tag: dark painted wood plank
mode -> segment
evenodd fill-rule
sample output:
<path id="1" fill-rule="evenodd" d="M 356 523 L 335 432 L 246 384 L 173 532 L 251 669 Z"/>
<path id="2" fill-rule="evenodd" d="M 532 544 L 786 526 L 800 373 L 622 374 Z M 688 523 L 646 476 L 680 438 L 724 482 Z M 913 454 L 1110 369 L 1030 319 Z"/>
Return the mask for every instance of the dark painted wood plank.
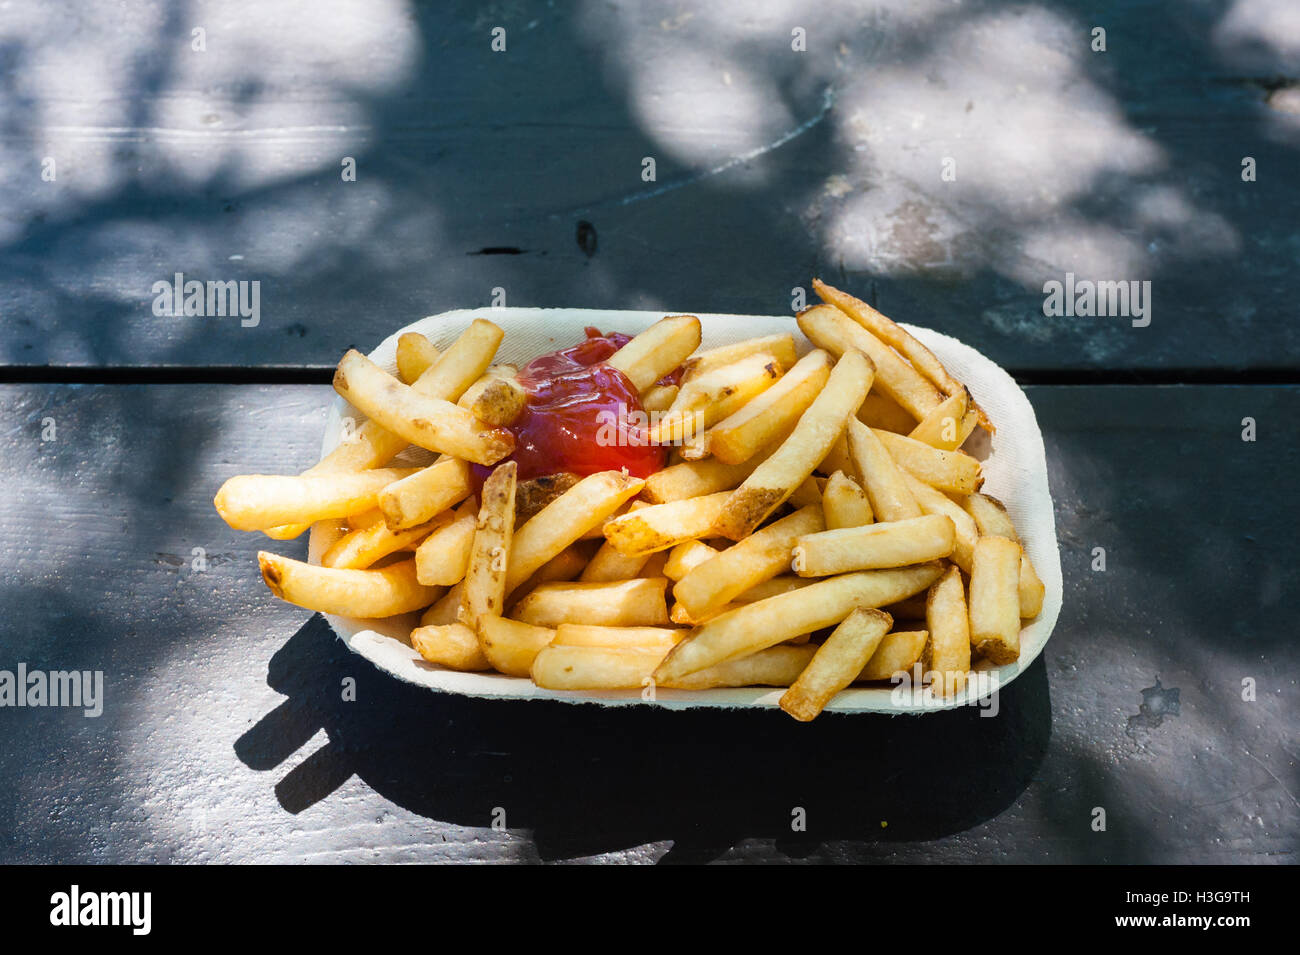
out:
<path id="1" fill-rule="evenodd" d="M 194 52 L 184 8 L 143 4 L 13 25 L 0 67 L 9 88 L 0 138 L 7 175 L 0 192 L 0 363 L 11 365 L 331 366 L 349 345 L 368 347 L 414 317 L 488 302 L 498 286 L 511 304 L 783 313 L 814 274 L 842 283 L 896 317 L 954 333 L 1014 370 L 1295 368 L 1296 284 L 1296 61 L 1285 35 L 1269 33 L 1286 1 L 1230 7 L 1163 2 L 922 5 L 840 3 L 770 14 L 734 3 L 455 6 L 363 4 L 364 14 L 300 18 L 256 7 L 207 22 L 207 52 Z M 1044 317 L 1042 285 L 1065 274 L 1153 282 L 1152 323 Z M 260 322 L 154 316 L 152 286 L 180 271 L 193 280 L 260 281 Z M 71 53 L 92 34 L 102 70 L 67 70 Z M 1107 28 L 1107 52 L 1089 49 L 1092 26 Z M 1242 156 L 1258 161 L 1258 181 L 1241 182 Z M 357 159 L 358 181 L 342 182 L 340 161 Z M 791 50 L 792 28 L 807 29 L 807 52 Z M 643 157 L 657 159 L 657 181 L 641 180 Z M 491 30 L 507 30 L 507 51 L 491 51 Z M 41 180 L 45 157 L 56 159 L 57 180 Z M 579 222 L 590 223 L 595 243 L 578 244 Z M 941 179 L 943 158 L 956 161 L 956 181 Z"/>
<path id="2" fill-rule="evenodd" d="M 1297 591 L 1294 427 L 1300 387 L 1030 388 L 1047 442 L 1066 582 L 1065 611 L 1041 661 L 1000 695 L 998 717 L 982 719 L 974 709 L 907 719 L 828 716 L 804 727 L 777 713 L 682 713 L 463 700 L 400 685 L 342 647 L 321 619 L 268 597 L 252 558 L 262 539 L 228 530 L 210 509 L 213 491 L 231 473 L 298 469 L 312 461 L 330 392 L 322 386 L 0 386 L 0 542 L 0 668 L 104 670 L 107 696 L 102 717 L 55 709 L 0 709 L 0 861 L 333 861 L 536 860 L 597 856 L 625 861 L 801 858 L 860 861 L 1294 862 L 1297 803 L 1297 654 L 1288 596 Z M 1244 416 L 1257 419 L 1258 441 L 1239 440 Z M 807 810 L 807 832 L 790 831 L 795 807 Z M 1091 831 L 1095 806 L 1106 809 L 1107 832 Z M 1106 571 L 1092 570 L 1094 547 L 1106 548 Z M 192 548 L 205 548 L 207 571 L 193 569 Z M 1256 680 L 1256 701 L 1242 700 L 1244 678 Z M 490 828 L 495 808 L 505 809 L 505 832 Z M 356 680 L 356 702 L 341 699 L 346 679 Z M 277 547 L 301 556 L 301 541 Z"/>

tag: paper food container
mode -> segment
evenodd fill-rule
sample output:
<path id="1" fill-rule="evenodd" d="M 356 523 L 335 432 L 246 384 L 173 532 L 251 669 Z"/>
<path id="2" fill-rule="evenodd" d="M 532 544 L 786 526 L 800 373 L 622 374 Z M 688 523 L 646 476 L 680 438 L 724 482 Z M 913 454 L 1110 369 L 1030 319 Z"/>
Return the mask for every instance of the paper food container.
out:
<path id="1" fill-rule="evenodd" d="M 982 459 L 985 479 L 982 490 L 1004 502 L 1046 590 L 1041 614 L 1022 628 L 1020 660 L 1002 667 L 980 666 L 965 691 L 944 702 L 909 683 L 850 688 L 838 694 L 825 709 L 833 712 L 915 714 L 974 704 L 1012 681 L 1036 659 L 1051 635 L 1062 605 L 1062 577 L 1042 437 L 1030 402 L 1011 377 L 995 363 L 955 339 L 924 328 L 905 326 L 970 390 L 998 430 L 991 440 L 978 428 L 964 449 Z M 643 705 L 677 709 L 707 707 L 775 708 L 783 689 L 743 688 L 685 691 L 656 688 L 652 695 L 639 690 L 592 692 L 555 691 L 538 688 L 530 680 L 493 673 L 456 672 L 424 661 L 406 640 L 419 615 L 412 614 L 377 621 L 325 615 L 333 629 L 352 650 L 399 679 L 437 691 L 483 698 L 544 699 L 604 705 Z M 505 338 L 494 360 L 522 366 L 539 355 L 581 341 L 586 325 L 635 335 L 671 312 L 524 308 L 460 309 L 421 319 L 393 333 L 369 355 L 379 366 L 394 371 L 397 338 L 409 330 L 422 333 L 441 349 L 448 347 L 475 317 L 486 317 L 504 329 Z M 701 318 L 703 349 L 774 333 L 793 332 L 802 354 L 811 348 L 791 316 L 753 316 L 691 313 Z M 358 424 L 364 416 L 339 397 L 329 410 L 321 456 L 334 449 L 345 432 L 344 417 Z M 316 564 L 327 543 L 319 525 L 312 530 L 309 556 Z"/>

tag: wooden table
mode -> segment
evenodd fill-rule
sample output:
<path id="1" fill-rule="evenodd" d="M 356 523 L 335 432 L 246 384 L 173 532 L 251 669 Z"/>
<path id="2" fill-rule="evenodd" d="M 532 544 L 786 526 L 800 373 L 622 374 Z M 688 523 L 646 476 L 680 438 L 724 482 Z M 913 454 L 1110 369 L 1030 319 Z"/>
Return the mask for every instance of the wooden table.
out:
<path id="1" fill-rule="evenodd" d="M 1297 47 L 1277 4 L 858 4 L 776 15 L 729 3 L 442 6 L 368 2 L 305 18 L 244 1 L 209 9 L 145 2 L 75 13 L 50 3 L 0 15 L 4 178 L 0 185 L 0 588 L 0 667 L 103 670 L 107 700 L 98 719 L 65 709 L 0 709 L 0 862 L 672 860 L 1294 862 L 1298 822 L 1295 486 L 1300 389 L 1297 367 Z M 815 274 L 858 293 L 897 319 L 932 326 L 978 347 L 1024 382 L 1046 438 L 1067 597 L 1053 640 L 1030 672 L 1002 692 L 998 719 L 968 709 L 913 718 L 827 716 L 806 727 L 779 713 L 676 713 L 448 698 L 398 683 L 340 645 L 321 618 L 269 598 L 255 571 L 260 537 L 228 530 L 210 506 L 215 488 L 234 472 L 294 472 L 315 460 L 335 360 L 425 313 L 493 303 L 605 307 L 785 314 Z M 1044 282 L 1076 278 L 1151 281 L 1151 319 L 1044 316 Z M 155 315 L 154 282 L 259 281 L 259 318 Z M 807 832 L 790 830 L 795 807 L 807 810 Z M 1094 25 L 1106 28 L 1106 51 L 1092 51 Z"/>

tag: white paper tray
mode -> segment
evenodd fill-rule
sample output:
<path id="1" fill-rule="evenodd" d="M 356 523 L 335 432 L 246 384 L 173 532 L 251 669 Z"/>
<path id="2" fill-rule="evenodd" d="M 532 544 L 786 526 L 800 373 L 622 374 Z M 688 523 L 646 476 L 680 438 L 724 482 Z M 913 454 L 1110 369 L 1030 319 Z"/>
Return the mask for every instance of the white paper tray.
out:
<path id="1" fill-rule="evenodd" d="M 890 687 L 850 688 L 838 694 L 826 709 L 830 712 L 916 714 L 973 704 L 1016 678 L 1041 653 L 1055 626 L 1062 603 L 1062 577 L 1042 437 L 1030 402 L 1011 377 L 992 361 L 951 337 L 910 325 L 905 327 L 930 349 L 958 380 L 966 383 L 997 429 L 997 435 L 981 447 L 971 447 L 984 433 L 978 429 L 966 448 L 984 459 L 984 491 L 1004 501 L 1046 590 L 1041 614 L 1022 629 L 1020 660 L 1007 666 L 978 668 L 983 675 L 952 700 L 940 701 L 923 694 Z M 427 663 L 405 641 L 416 614 L 379 621 L 324 615 L 349 648 L 400 679 L 438 691 L 484 698 L 547 699 L 604 705 L 654 705 L 671 709 L 702 707 L 776 707 L 782 689 L 746 688 L 685 691 L 656 689 L 654 701 L 643 700 L 641 691 L 573 692 L 544 690 L 525 679 L 493 673 L 461 673 Z M 384 368 L 394 370 L 397 338 L 408 330 L 422 333 L 441 349 L 451 344 L 475 317 L 487 318 L 504 329 L 506 335 L 494 361 L 523 365 L 539 354 L 579 342 L 585 326 L 635 334 L 671 312 L 521 308 L 460 309 L 421 319 L 393 333 L 369 355 Z M 791 316 L 748 316 L 693 313 L 702 320 L 704 349 L 773 333 L 793 332 L 802 352 L 810 347 Z M 342 417 L 362 420 L 359 412 L 337 397 L 328 414 L 321 456 L 334 449 L 343 432 Z M 319 561 L 323 537 L 313 528 L 309 559 Z"/>

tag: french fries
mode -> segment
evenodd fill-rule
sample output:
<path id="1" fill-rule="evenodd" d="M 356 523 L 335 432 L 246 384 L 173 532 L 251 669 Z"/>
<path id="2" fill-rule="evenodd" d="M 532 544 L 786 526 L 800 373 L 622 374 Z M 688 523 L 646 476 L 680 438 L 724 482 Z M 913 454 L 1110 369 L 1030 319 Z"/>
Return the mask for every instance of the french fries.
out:
<path id="1" fill-rule="evenodd" d="M 694 629 L 690 636 L 676 646 L 653 674 L 657 682 L 665 684 L 716 663 L 773 646 L 795 636 L 838 624 L 855 609 L 877 607 L 903 599 L 928 587 L 942 573 L 937 563 L 899 569 L 856 572 L 827 579 L 792 592 L 744 605 L 715 617 Z"/>
<path id="2" fill-rule="evenodd" d="M 801 536 L 824 530 L 824 519 L 819 507 L 809 506 L 769 525 L 688 570 L 674 587 L 674 595 L 692 619 L 700 620 L 716 612 L 729 602 L 759 584 L 789 569 L 793 548 Z"/>
<path id="3" fill-rule="evenodd" d="M 358 514 L 375 506 L 379 493 L 393 483 L 410 475 L 416 469 L 404 468 L 386 468 L 355 472 L 329 473 L 308 476 L 248 475 L 232 477 L 223 484 L 214 499 L 215 508 L 229 526 L 238 530 L 257 530 L 299 522 L 312 522 Z"/>
<path id="4" fill-rule="evenodd" d="M 887 345 L 834 306 L 818 305 L 799 313 L 798 322 L 807 337 L 818 347 L 826 350 L 839 359 L 847 352 L 858 350 L 868 357 L 874 365 L 879 386 L 883 392 L 918 420 L 924 419 L 944 398 L 937 389 Z"/>
<path id="5" fill-rule="evenodd" d="M 552 644 L 556 646 L 587 646 L 655 650 L 660 651 L 660 657 L 685 636 L 686 631 L 672 628 L 631 626 L 610 626 L 564 623 L 556 628 Z"/>
<path id="6" fill-rule="evenodd" d="M 849 351 L 837 362 L 821 392 L 800 418 L 789 438 L 735 490 L 714 527 L 717 535 L 739 540 L 749 534 L 807 479 L 838 438 L 870 387 L 873 373 L 870 361 L 858 351 Z"/>
<path id="7" fill-rule="evenodd" d="M 665 597 L 667 578 L 659 577 L 595 583 L 551 583 L 538 586 L 515 604 L 511 613 L 515 619 L 538 626 L 554 628 L 566 623 L 578 623 L 614 627 L 660 627 L 670 623 Z"/>
<path id="8" fill-rule="evenodd" d="M 321 556 L 321 566 L 346 569 L 363 569 L 392 554 L 418 544 L 431 533 L 450 522 L 451 514 L 445 514 L 425 524 L 394 532 L 382 520 L 365 527 L 354 530 L 342 537 Z"/>
<path id="9" fill-rule="evenodd" d="M 978 414 L 970 405 L 969 392 L 964 388 L 940 404 L 907 435 L 913 439 L 943 450 L 954 451 L 963 444 L 978 422 Z"/>
<path id="10" fill-rule="evenodd" d="M 964 688 L 971 661 L 970 625 L 962 580 L 958 568 L 952 566 L 930 588 L 926 599 L 925 618 L 930 637 L 925 653 L 928 657 L 927 671 L 931 672 L 937 689 L 942 696 L 953 696 Z"/>
<path id="11" fill-rule="evenodd" d="M 904 477 L 876 432 L 854 418 L 847 423 L 848 447 L 874 515 L 881 521 L 898 521 L 920 516 L 922 512 Z"/>
<path id="12" fill-rule="evenodd" d="M 901 567 L 947 557 L 952 551 L 954 536 L 954 523 L 945 515 L 926 515 L 905 520 L 829 530 L 801 536 L 794 545 L 792 566 L 796 574 L 803 577 L 821 577 L 857 570 Z"/>
<path id="13" fill-rule="evenodd" d="M 340 362 L 333 381 L 335 390 L 380 426 L 400 436 L 412 444 L 483 465 L 494 464 L 514 451 L 514 435 L 506 429 L 484 427 L 469 411 L 442 399 L 432 398 L 392 377 L 359 352 L 352 349 Z"/>
<path id="14" fill-rule="evenodd" d="M 970 581 L 969 613 L 971 641 L 974 650 L 985 658 L 998 665 L 1011 663 L 1018 659 L 1020 625 L 1019 584 L 1021 549 L 1019 544 L 1007 537 L 985 536 L 976 541 Z"/>
<path id="15" fill-rule="evenodd" d="M 479 639 L 475 631 L 462 623 L 453 623 L 444 625 L 418 627 L 411 632 L 411 643 L 424 660 L 451 669 L 462 671 L 481 671 L 489 668 L 490 664 L 480 646 Z"/>
<path id="16" fill-rule="evenodd" d="M 1020 538 L 1002 502 L 983 494 L 972 494 L 964 499 L 963 506 L 977 526 L 979 534 L 1006 537 L 1019 543 Z M 1045 591 L 1044 585 L 1034 569 L 1027 555 L 1022 554 L 1019 581 L 1020 611 L 1022 619 L 1035 617 L 1041 612 Z"/>
<path id="17" fill-rule="evenodd" d="M 824 351 L 816 350 L 803 357 L 778 381 L 760 395 L 724 418 L 706 432 L 706 447 L 720 462 L 738 464 L 747 460 L 793 426 L 813 402 L 830 377 L 831 357 Z"/>
<path id="18" fill-rule="evenodd" d="M 859 674 L 855 682 L 868 682 L 894 679 L 898 675 L 906 675 L 922 656 L 929 637 L 928 630 L 913 631 L 892 631 L 882 638 L 875 652 Z"/>
<path id="19" fill-rule="evenodd" d="M 423 334 L 408 332 L 399 337 L 396 350 L 396 361 L 399 377 L 406 384 L 414 384 L 437 360 L 439 353 L 436 347 Z"/>
<path id="20" fill-rule="evenodd" d="M 307 609 L 363 619 L 418 617 L 408 643 L 428 666 L 526 679 L 553 691 L 695 691 L 738 686 L 783 686 L 779 707 L 800 721 L 812 720 L 850 685 L 893 680 L 920 662 L 936 695 L 951 699 L 963 690 L 974 658 L 999 666 L 1020 659 L 1020 622 L 1041 612 L 1045 590 L 1004 507 L 982 491 L 980 460 L 960 450 L 976 425 L 994 430 L 974 398 L 910 332 L 848 294 L 815 281 L 825 303 L 803 310 L 797 322 L 813 348 L 785 332 L 700 351 L 701 322 L 692 315 L 668 315 L 611 352 L 586 378 L 567 370 L 555 394 L 575 405 L 548 404 L 542 368 L 576 368 L 576 349 L 530 363 L 526 381 L 495 356 L 504 331 L 480 318 L 443 351 L 424 334 L 404 333 L 396 343 L 396 376 L 353 349 L 342 357 L 334 389 L 362 415 L 347 421 L 338 447 L 298 476 L 244 475 L 226 480 L 213 502 L 229 526 L 287 540 L 315 522 L 310 563 L 261 552 L 258 565 L 273 594 Z M 583 421 L 630 384 L 649 418 L 618 425 L 618 448 L 646 440 L 669 451 L 614 452 L 604 431 L 585 434 Z M 433 461 L 419 468 L 392 467 L 394 461 Z M 609 395 L 580 393 L 584 381 Z"/>
<path id="21" fill-rule="evenodd" d="M 600 524 L 623 504 L 639 492 L 645 481 L 607 470 L 588 476 L 558 497 L 520 527 L 515 534 L 509 558 L 505 590 L 508 595 L 545 563 L 581 537 L 587 530 Z"/>
<path id="22" fill-rule="evenodd" d="M 274 595 L 292 604 L 318 612 L 365 618 L 384 618 L 421 609 L 433 601 L 436 591 L 417 582 L 413 559 L 377 569 L 342 569 L 321 567 L 266 552 L 258 552 L 258 560 L 263 579 Z"/>
<path id="23" fill-rule="evenodd" d="M 639 392 L 643 392 L 674 370 L 699 346 L 701 335 L 700 321 L 694 316 L 683 315 L 666 317 L 631 340 L 614 354 L 607 363 L 624 374 Z"/>
<path id="24" fill-rule="evenodd" d="M 508 676 L 529 677 L 535 656 L 555 638 L 556 630 L 540 627 L 495 615 L 485 614 L 479 616 L 477 628 L 478 641 L 485 658 L 491 667 Z"/>
<path id="25" fill-rule="evenodd" d="M 873 523 L 874 517 L 867 495 L 854 479 L 848 476 L 841 470 L 835 470 L 828 479 L 822 497 L 822 504 L 826 528 L 833 529 L 862 526 Z"/>
<path id="26" fill-rule="evenodd" d="M 645 507 L 608 521 L 604 526 L 604 536 L 622 555 L 639 555 L 672 548 L 683 542 L 708 536 L 732 495 L 725 491 L 710 495 Z"/>
<path id="27" fill-rule="evenodd" d="M 377 496 L 377 504 L 390 530 L 401 530 L 424 523 L 470 495 L 471 489 L 469 466 L 465 461 L 453 458 L 444 458 L 425 468 L 385 486 Z"/>
<path id="28" fill-rule="evenodd" d="M 835 694 L 847 687 L 854 681 L 872 656 L 893 622 L 890 615 L 877 609 L 860 609 L 851 612 L 818 649 L 806 668 L 779 701 L 780 707 L 799 721 L 807 722 L 815 718 Z"/>
<path id="29" fill-rule="evenodd" d="M 794 336 L 789 333 L 779 334 L 748 339 L 742 342 L 701 351 L 683 363 L 683 386 L 715 368 L 735 363 L 751 355 L 766 354 L 773 356 L 785 371 L 795 366 L 797 354 Z"/>
<path id="30" fill-rule="evenodd" d="M 912 364 L 916 369 L 945 394 L 952 395 L 966 387 L 955 379 L 930 351 L 903 328 L 864 302 L 814 278 L 813 285 L 820 297 L 839 308 L 865 328 L 873 332 L 881 340 L 894 348 Z M 984 412 L 976 406 L 980 423 L 991 435 L 994 429 Z"/>
<path id="31" fill-rule="evenodd" d="M 923 481 L 941 490 L 960 495 L 966 495 L 977 491 L 983 482 L 982 470 L 978 459 L 959 451 L 945 451 L 908 437 L 880 430 L 874 433 L 899 467 Z"/>
<path id="32" fill-rule="evenodd" d="M 451 521 L 431 533 L 415 550 L 415 560 L 418 579 L 422 584 L 452 586 L 458 583 L 464 578 L 469 562 L 477 523 L 478 507 L 477 497 L 471 496 L 460 505 Z"/>
<path id="33" fill-rule="evenodd" d="M 504 608 L 507 558 L 510 553 L 515 523 L 515 501 L 517 465 L 512 461 L 499 465 L 486 480 L 483 487 L 482 498 L 465 578 L 459 615 L 460 622 L 475 628 L 481 615 L 500 615 Z"/>

